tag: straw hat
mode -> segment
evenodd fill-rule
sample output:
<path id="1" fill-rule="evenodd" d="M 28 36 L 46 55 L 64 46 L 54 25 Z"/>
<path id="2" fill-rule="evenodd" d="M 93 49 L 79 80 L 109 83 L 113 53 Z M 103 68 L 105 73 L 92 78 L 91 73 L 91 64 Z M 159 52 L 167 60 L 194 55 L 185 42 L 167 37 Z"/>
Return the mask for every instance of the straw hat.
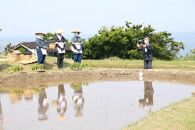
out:
<path id="1" fill-rule="evenodd" d="M 45 35 L 45 33 L 43 32 L 39 32 L 35 33 L 35 35 Z"/>
<path id="2" fill-rule="evenodd" d="M 62 29 L 58 29 L 54 32 L 57 34 L 60 34 L 64 33 L 64 30 Z"/>
<path id="3" fill-rule="evenodd" d="M 78 29 L 76 29 L 71 32 L 73 33 L 80 33 L 82 32 Z"/>

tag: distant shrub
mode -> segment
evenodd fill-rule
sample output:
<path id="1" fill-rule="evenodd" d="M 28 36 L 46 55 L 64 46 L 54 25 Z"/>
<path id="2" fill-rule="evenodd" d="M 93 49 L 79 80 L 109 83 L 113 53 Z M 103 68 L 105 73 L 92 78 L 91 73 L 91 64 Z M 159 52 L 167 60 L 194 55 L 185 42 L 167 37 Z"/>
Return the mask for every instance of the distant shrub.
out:
<path id="1" fill-rule="evenodd" d="M 36 64 L 32 65 L 32 70 L 34 71 L 43 70 L 44 69 L 44 65 L 42 64 Z"/>
<path id="2" fill-rule="evenodd" d="M 186 54 L 186 56 L 182 57 L 182 60 L 189 61 L 195 61 L 195 49 L 193 49 L 189 52 L 191 53 Z"/>
<path id="3" fill-rule="evenodd" d="M 192 55 L 188 55 L 183 58 L 182 59 L 182 60 L 189 61 L 195 61 L 195 56 Z"/>
<path id="4" fill-rule="evenodd" d="M 13 72 L 21 72 L 23 69 L 23 67 L 19 65 L 15 65 L 10 67 L 9 66 L 8 72 L 12 73 Z"/>
<path id="5" fill-rule="evenodd" d="M 73 63 L 70 68 L 73 70 L 82 70 L 83 68 L 89 66 L 87 64 L 75 63 Z"/>

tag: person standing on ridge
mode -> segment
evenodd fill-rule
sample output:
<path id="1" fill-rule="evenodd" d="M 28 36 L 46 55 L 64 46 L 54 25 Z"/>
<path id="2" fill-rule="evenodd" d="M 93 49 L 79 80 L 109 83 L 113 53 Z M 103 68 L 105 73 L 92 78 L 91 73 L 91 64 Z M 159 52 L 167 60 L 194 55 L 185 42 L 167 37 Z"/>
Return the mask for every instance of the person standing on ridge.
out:
<path id="1" fill-rule="evenodd" d="M 143 51 L 144 67 L 144 69 L 152 69 L 153 54 L 152 49 L 153 51 L 152 45 L 149 41 L 149 38 L 147 37 L 144 38 L 144 43 L 139 43 L 138 41 L 137 47 L 141 50 Z"/>
<path id="2" fill-rule="evenodd" d="M 65 31 L 63 29 L 59 29 L 55 31 L 56 35 L 55 40 L 56 43 L 55 46 L 57 50 L 57 61 L 58 69 L 64 68 L 63 67 L 65 54 L 66 44 L 65 43 L 65 39 L 63 35 L 61 34 Z"/>
<path id="3" fill-rule="evenodd" d="M 82 58 L 82 54 L 83 46 L 82 40 L 80 36 L 80 33 L 82 33 L 78 30 L 73 31 L 71 32 L 74 33 L 74 37 L 72 39 L 72 44 L 71 49 L 73 52 L 73 59 L 75 63 L 81 63 Z"/>

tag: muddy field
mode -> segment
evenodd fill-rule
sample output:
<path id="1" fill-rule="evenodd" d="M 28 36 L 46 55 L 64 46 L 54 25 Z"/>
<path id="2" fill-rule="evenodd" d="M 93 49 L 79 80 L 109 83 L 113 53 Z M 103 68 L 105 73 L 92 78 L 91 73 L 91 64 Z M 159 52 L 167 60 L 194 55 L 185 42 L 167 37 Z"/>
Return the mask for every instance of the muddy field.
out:
<path id="1" fill-rule="evenodd" d="M 100 69 L 96 70 L 92 69 L 93 70 L 72 71 L 64 71 L 58 72 L 60 71 L 52 72 L 44 72 L 24 73 L 26 72 L 8 74 L 0 77 L 0 87 L 16 87 L 14 86 L 20 87 L 18 86 L 25 87 L 35 87 L 45 85 L 50 85 L 62 82 L 89 82 L 102 81 L 123 80 L 139 80 L 139 74 L 140 70 L 122 69 Z M 195 84 L 195 71 L 191 71 L 171 70 L 145 70 L 143 71 L 144 75 L 144 80 L 158 80 L 162 81 L 175 82 L 187 84 Z"/>

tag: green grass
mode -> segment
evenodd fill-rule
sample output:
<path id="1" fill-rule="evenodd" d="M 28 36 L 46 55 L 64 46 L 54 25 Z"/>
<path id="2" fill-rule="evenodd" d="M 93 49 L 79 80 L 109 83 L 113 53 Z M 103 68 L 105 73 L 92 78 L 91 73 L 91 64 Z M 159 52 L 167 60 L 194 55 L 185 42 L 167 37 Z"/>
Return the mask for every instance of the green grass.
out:
<path id="1" fill-rule="evenodd" d="M 139 121 L 134 124 L 128 126 L 128 128 L 124 128 L 123 130 L 195 130 L 195 97 L 193 97 L 177 103 L 175 103 L 157 112 L 152 113 L 152 114 L 145 118 L 140 121 Z"/>
<path id="2" fill-rule="evenodd" d="M 22 72 L 23 68 L 21 65 L 14 65 L 10 67 L 9 66 L 8 71 L 9 73 L 18 72 Z"/>
<path id="3" fill-rule="evenodd" d="M 87 64 L 75 63 L 74 63 L 69 67 L 73 70 L 81 70 L 86 67 L 87 67 Z"/>
<path id="4" fill-rule="evenodd" d="M 143 68 L 143 61 L 141 60 L 123 60 L 119 59 L 115 60 L 109 59 L 106 59 L 102 60 L 83 60 L 83 63 L 88 65 L 88 67 L 99 68 L 122 68 L 135 69 L 139 69 Z M 156 69 L 195 69 L 195 61 L 186 61 L 178 60 L 170 61 L 154 60 L 153 63 L 153 68 Z"/>
<path id="5" fill-rule="evenodd" d="M 96 68 L 117 68 L 136 69 L 142 69 L 143 67 L 143 61 L 141 60 L 124 60 L 114 57 L 112 58 L 100 60 L 82 60 L 82 64 L 84 65 L 83 69 Z M 179 60 L 170 61 L 154 60 L 153 63 L 153 68 L 156 69 L 179 69 L 190 70 L 195 69 L 195 61 L 191 61 Z M 46 60 L 46 64 L 45 62 L 44 69 L 47 71 L 57 71 L 58 69 L 56 63 L 57 60 L 56 57 L 47 57 Z M 0 60 L 0 74 L 4 74 L 8 72 L 10 67 L 18 65 L 19 64 L 15 62 L 3 61 Z M 31 72 L 37 69 L 36 63 L 33 64 L 24 65 L 20 65 L 24 68 L 23 69 L 24 72 Z M 64 66 L 63 70 L 70 70 L 75 67 L 72 60 L 66 58 L 65 61 L 65 68 Z"/>
<path id="6" fill-rule="evenodd" d="M 44 69 L 44 65 L 42 64 L 33 64 L 32 67 L 32 71 L 44 70 L 42 69 Z"/>

